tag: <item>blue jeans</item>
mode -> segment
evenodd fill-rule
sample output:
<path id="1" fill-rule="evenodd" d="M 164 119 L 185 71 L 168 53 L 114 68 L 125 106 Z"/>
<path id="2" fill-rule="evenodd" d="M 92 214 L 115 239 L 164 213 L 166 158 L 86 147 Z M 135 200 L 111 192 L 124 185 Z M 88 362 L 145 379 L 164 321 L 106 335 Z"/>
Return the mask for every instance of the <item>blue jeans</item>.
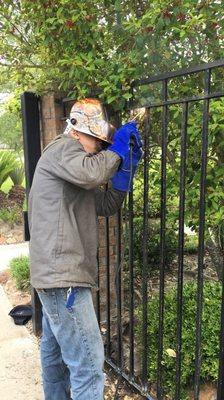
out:
<path id="1" fill-rule="evenodd" d="M 77 287 L 74 304 L 69 312 L 66 308 L 67 288 L 45 289 L 37 290 L 41 302 L 43 307 L 43 332 L 41 342 L 41 359 L 43 383 L 45 400 L 70 400 L 72 394 L 72 399 L 79 400 L 103 400 L 104 380 L 103 366 L 104 362 L 104 348 L 93 305 L 91 288 Z"/>

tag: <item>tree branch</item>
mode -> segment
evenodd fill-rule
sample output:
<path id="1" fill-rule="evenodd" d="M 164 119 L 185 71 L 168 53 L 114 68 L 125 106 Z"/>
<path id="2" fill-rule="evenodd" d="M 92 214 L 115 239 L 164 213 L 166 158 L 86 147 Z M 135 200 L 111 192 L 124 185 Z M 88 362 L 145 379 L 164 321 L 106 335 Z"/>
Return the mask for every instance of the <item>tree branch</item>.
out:
<path id="1" fill-rule="evenodd" d="M 16 65 L 4 63 L 0 62 L 0 66 L 11 68 L 14 68 L 20 66 L 22 68 L 40 68 L 45 69 L 50 68 L 53 66 L 45 65 L 41 65 L 31 64 L 33 65 L 27 64 L 16 64 Z"/>
<path id="2" fill-rule="evenodd" d="M 21 37 L 26 43 L 27 44 L 30 46 L 32 46 L 31 42 L 30 44 L 29 42 L 22 32 L 19 29 L 11 20 L 9 17 L 4 14 L 5 13 L 0 12 L 0 16 L 1 16 L 7 20 L 15 30 L 19 33 Z M 11 32 L 14 36 L 18 39 L 18 36 L 14 34 Z"/>

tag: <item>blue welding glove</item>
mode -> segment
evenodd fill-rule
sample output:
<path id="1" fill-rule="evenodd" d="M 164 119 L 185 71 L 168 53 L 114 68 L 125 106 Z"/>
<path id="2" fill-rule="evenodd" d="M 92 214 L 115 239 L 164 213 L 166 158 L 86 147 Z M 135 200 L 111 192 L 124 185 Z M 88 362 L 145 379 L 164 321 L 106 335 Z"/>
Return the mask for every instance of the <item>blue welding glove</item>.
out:
<path id="1" fill-rule="evenodd" d="M 141 148 L 142 146 L 140 135 L 138 132 L 138 141 L 134 138 L 132 142 L 130 150 L 129 150 L 121 164 L 121 165 L 118 170 L 112 178 L 111 177 L 112 186 L 114 189 L 127 192 L 131 190 L 132 185 L 132 181 L 138 165 L 142 157 L 143 152 Z"/>
<path id="2" fill-rule="evenodd" d="M 115 133 L 113 139 L 113 144 L 109 145 L 106 149 L 116 153 L 124 160 L 125 157 L 130 149 L 130 144 L 131 138 L 135 139 L 135 141 L 136 145 L 140 147 L 141 145 L 141 140 L 140 135 L 137 129 L 136 124 L 135 122 L 128 122 L 120 127 Z"/>

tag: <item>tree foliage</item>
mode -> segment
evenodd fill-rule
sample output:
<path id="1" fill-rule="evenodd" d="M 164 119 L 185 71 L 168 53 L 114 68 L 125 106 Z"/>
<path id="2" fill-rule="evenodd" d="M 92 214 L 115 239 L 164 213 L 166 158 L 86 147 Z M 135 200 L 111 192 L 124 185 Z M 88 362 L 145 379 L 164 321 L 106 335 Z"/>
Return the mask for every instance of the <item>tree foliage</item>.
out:
<path id="1" fill-rule="evenodd" d="M 20 102 L 19 97 L 15 95 L 10 97 L 6 102 L 1 105 L 0 112 L 0 143 L 6 145 L 8 148 L 13 150 L 19 155 L 23 147 L 22 128 L 21 116 L 20 111 Z"/>
<path id="2" fill-rule="evenodd" d="M 129 0 L 117 1 L 99 0 L 95 1 L 47 0 L 6 0 L 0 4 L 1 29 L 0 38 L 0 48 L 2 72 L 1 80 L 11 79 L 23 90 L 28 89 L 41 93 L 51 90 L 61 90 L 81 98 L 92 90 L 99 90 L 104 100 L 113 104 L 115 108 L 120 108 L 131 95 L 130 84 L 133 79 L 143 76 L 150 76 L 156 73 L 195 63 L 217 59 L 223 57 L 224 21 L 221 0 L 214 2 L 207 0 L 173 0 L 169 2 L 162 0 L 150 0 L 134 1 Z"/>

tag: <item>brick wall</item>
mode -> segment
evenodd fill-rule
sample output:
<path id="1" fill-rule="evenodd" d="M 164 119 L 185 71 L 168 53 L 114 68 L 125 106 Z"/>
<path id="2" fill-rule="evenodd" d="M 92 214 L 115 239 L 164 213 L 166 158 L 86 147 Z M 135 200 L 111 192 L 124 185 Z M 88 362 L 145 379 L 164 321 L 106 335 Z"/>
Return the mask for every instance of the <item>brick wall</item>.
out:
<path id="1" fill-rule="evenodd" d="M 63 107 L 59 97 L 52 93 L 47 95 L 42 96 L 40 104 L 41 110 L 40 109 L 41 117 L 41 133 L 42 149 L 46 147 L 46 145 L 54 139 L 54 137 L 63 132 L 66 123 L 63 121 L 64 113 Z M 106 218 L 99 218 L 99 271 L 100 293 L 100 303 L 101 321 L 106 320 L 107 279 L 107 257 L 106 234 Z M 110 273 L 110 294 L 111 314 L 114 315 L 116 308 L 116 300 L 115 279 L 117 252 L 116 240 L 117 234 L 117 216 L 109 217 L 109 235 Z M 94 293 L 94 302 L 96 307 L 96 293 Z"/>
<path id="2" fill-rule="evenodd" d="M 60 98 L 55 96 L 55 94 L 50 94 L 42 96 L 41 101 L 41 108 L 40 112 L 41 116 L 41 128 L 42 148 L 43 148 L 54 139 L 55 135 L 56 136 L 63 132 L 64 123 L 62 119 L 63 115 L 63 108 L 60 102 Z"/>

